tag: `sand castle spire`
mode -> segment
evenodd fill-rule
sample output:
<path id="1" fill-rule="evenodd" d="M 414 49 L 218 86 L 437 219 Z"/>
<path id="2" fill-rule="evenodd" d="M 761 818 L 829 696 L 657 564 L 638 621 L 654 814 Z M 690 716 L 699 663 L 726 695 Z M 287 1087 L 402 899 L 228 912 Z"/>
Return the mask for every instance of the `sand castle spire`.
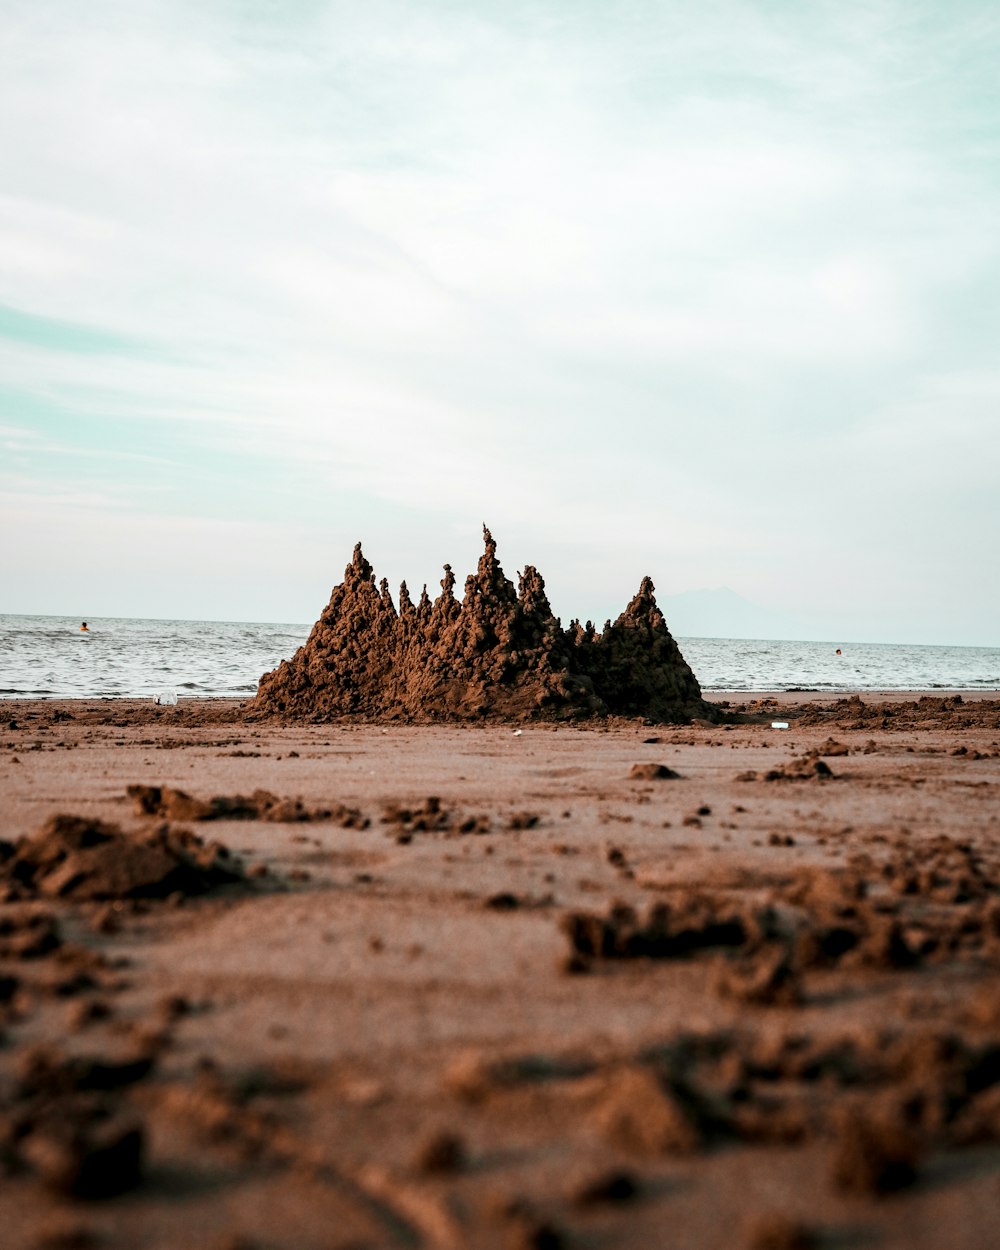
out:
<path id="1" fill-rule="evenodd" d="M 672 720 L 672 709 L 700 704 L 706 708 L 697 681 L 670 633 L 656 602 L 652 579 L 645 575 L 636 594 L 614 623 L 607 622 L 602 633 L 591 641 L 581 641 L 581 651 L 588 674 L 609 704 L 625 715 L 640 715 L 658 720 Z M 707 719 L 717 718 L 716 712 L 691 713 Z"/>
<path id="2" fill-rule="evenodd" d="M 345 571 L 345 581 L 357 581 L 362 580 L 367 581 L 373 579 L 373 572 L 372 567 L 363 555 L 362 545 L 359 540 L 355 545 L 351 562 Z"/>
<path id="3" fill-rule="evenodd" d="M 478 562 L 476 572 L 466 579 L 463 603 L 463 609 L 490 617 L 509 613 L 517 599 L 513 585 L 506 576 L 496 556 L 497 546 L 488 527 L 483 524 L 484 551 Z"/>
<path id="4" fill-rule="evenodd" d="M 552 616 L 552 612 L 545 590 L 544 578 L 534 566 L 526 565 L 523 571 L 519 576 L 518 600 L 523 610 L 528 613 L 538 613 L 545 616 Z"/>
<path id="5" fill-rule="evenodd" d="M 642 624 L 653 630 L 665 628 L 665 623 L 656 601 L 654 592 L 655 588 L 651 579 L 647 574 L 642 580 L 639 589 L 627 606 L 619 620 L 621 622 L 626 620 L 635 625 Z"/>

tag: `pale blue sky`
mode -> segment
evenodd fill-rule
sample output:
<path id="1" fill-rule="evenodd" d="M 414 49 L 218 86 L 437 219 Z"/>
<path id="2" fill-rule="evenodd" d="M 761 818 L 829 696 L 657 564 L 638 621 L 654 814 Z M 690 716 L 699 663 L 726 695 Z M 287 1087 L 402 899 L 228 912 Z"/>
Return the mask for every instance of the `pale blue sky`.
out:
<path id="1" fill-rule="evenodd" d="M 615 613 L 648 571 L 664 597 L 725 586 L 785 623 L 790 636 L 997 645 L 1000 514 L 1000 8 L 992 3 L 588 3 L 305 2 L 0 0 L 0 492 L 2 611 L 312 621 L 360 537 L 380 575 L 435 586 L 444 559 L 464 575 L 479 555 L 481 521 L 491 524 L 507 571 L 536 562 L 563 619 Z"/>

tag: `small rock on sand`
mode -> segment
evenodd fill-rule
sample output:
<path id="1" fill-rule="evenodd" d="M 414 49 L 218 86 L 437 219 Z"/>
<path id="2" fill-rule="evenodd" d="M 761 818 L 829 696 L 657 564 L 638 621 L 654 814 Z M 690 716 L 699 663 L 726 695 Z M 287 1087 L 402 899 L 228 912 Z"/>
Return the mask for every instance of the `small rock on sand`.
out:
<path id="1" fill-rule="evenodd" d="M 695 1118 L 674 1092 L 666 1087 L 650 1069 L 637 1065 L 627 1065 L 610 1074 L 604 1095 L 595 1113 L 595 1121 L 600 1130 L 616 1145 L 639 1154 L 689 1154 L 697 1151 L 703 1146 L 703 1134 Z"/>
<path id="2" fill-rule="evenodd" d="M 141 1177 L 145 1135 L 140 1123 L 127 1116 L 115 1116 L 110 1119 L 89 1124 L 63 1121 L 30 1134 L 21 1149 L 21 1154 L 46 1185 L 57 1192 L 76 1197 L 94 1199 L 110 1197 L 136 1187 Z"/>
<path id="3" fill-rule="evenodd" d="M 901 1113 L 893 1117 L 886 1110 L 882 1115 L 869 1114 L 857 1107 L 843 1110 L 837 1118 L 836 1128 L 837 1134 L 832 1163 L 832 1177 L 838 1188 L 851 1193 L 877 1195 L 895 1191 L 910 1185 L 916 1177 L 920 1153 L 919 1144 L 911 1130 L 903 1123 Z"/>
<path id="4" fill-rule="evenodd" d="M 462 1138 L 455 1133 L 448 1131 L 433 1133 L 421 1146 L 416 1156 L 416 1169 L 424 1173 L 431 1174 L 454 1174 L 463 1170 L 467 1161 L 466 1149 Z"/>
<path id="5" fill-rule="evenodd" d="M 664 764 L 649 762 L 632 764 L 629 774 L 629 779 L 636 780 L 670 780 L 679 779 L 681 775 Z"/>
<path id="6" fill-rule="evenodd" d="M 620 1169 L 595 1174 L 585 1178 L 574 1187 L 571 1197 L 574 1204 L 583 1207 L 607 1204 L 617 1204 L 632 1201 L 639 1193 L 639 1185 L 632 1173 Z"/>

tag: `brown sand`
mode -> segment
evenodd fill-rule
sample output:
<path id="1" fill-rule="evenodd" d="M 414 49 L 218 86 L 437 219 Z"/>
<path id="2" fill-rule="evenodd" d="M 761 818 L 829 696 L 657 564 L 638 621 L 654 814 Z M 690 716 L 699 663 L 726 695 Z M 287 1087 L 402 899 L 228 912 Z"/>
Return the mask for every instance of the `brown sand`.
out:
<path id="1" fill-rule="evenodd" d="M 237 703 L 13 702 L 0 705 L 0 897 L 0 1241 L 7 1250 L 61 1246 L 291 1250 L 403 1247 L 878 1247 L 882 1250 L 994 1247 L 1000 1220 L 1000 702 L 887 694 L 858 701 L 801 694 L 712 696 L 752 719 L 733 725 L 654 726 L 622 719 L 581 726 L 524 723 L 440 726 L 251 723 Z"/>
<path id="2" fill-rule="evenodd" d="M 540 573 L 530 565 L 521 572 L 518 591 L 502 570 L 492 535 L 484 525 L 484 551 L 475 573 L 468 576 L 461 602 L 454 595 L 455 575 L 445 564 L 440 594 L 432 603 L 426 588 L 415 606 L 404 583 L 400 586 L 398 610 L 384 578 L 379 585 L 358 543 L 352 559 L 305 644 L 273 671 L 262 676 L 249 716 L 321 722 L 346 714 L 402 721 L 487 720 L 561 720 L 640 714 L 664 722 L 685 723 L 692 718 L 718 719 L 716 706 L 702 699 L 698 682 L 670 633 L 655 600 L 653 583 L 647 576 L 621 615 L 598 633 L 591 622 L 573 621 L 565 631 L 551 610 Z"/>

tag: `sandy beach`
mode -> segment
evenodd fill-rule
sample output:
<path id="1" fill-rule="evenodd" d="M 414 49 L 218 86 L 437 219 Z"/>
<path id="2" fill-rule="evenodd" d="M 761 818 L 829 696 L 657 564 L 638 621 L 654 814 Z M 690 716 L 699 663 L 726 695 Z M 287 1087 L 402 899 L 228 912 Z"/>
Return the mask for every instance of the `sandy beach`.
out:
<path id="1" fill-rule="evenodd" d="M 1000 703 L 985 695 L 865 693 L 862 700 L 806 693 L 710 695 L 737 723 L 666 726 L 633 721 L 451 725 L 247 723 L 238 702 L 23 701 L 0 704 L 1 876 L 0 1222 L 4 1246 L 319 1250 L 400 1247 L 770 1248 L 875 1246 L 887 1250 L 994 1247 L 1000 1232 Z M 118 846 L 121 840 L 178 856 L 186 874 L 165 877 L 117 852 L 120 871 L 96 867 L 95 850 Z"/>

